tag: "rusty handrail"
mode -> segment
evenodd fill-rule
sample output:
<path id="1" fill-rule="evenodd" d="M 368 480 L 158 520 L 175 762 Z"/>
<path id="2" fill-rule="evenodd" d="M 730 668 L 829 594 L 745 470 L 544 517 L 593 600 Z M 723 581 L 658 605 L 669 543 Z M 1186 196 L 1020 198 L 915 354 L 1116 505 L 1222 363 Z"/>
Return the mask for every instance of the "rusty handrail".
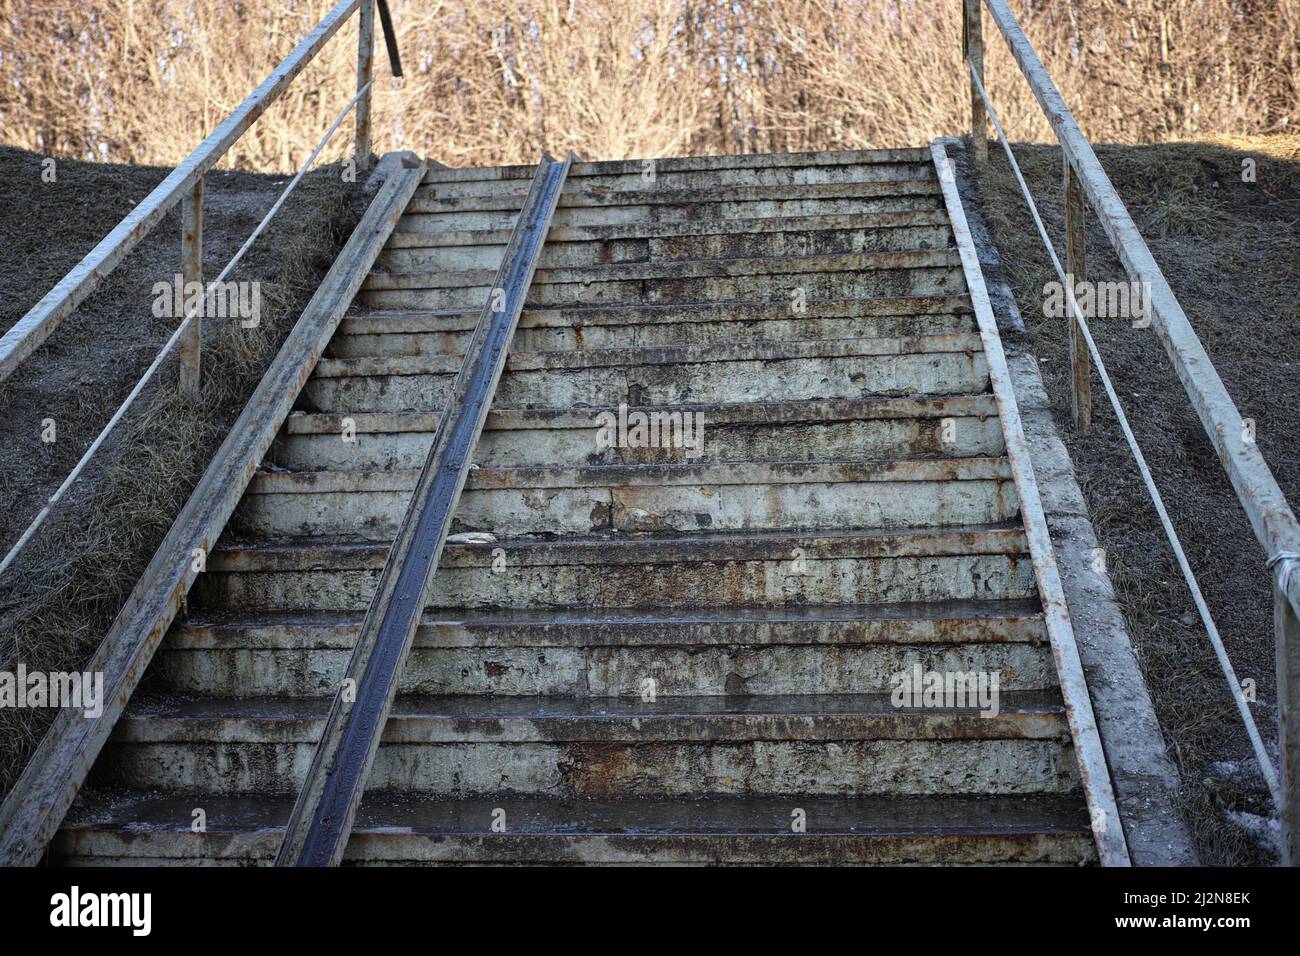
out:
<path id="1" fill-rule="evenodd" d="M 1060 144 L 1064 159 L 1067 206 L 1067 274 L 1082 276 L 1082 203 L 1085 198 L 1099 214 L 1100 223 L 1130 279 L 1150 290 L 1150 320 L 1209 438 L 1266 555 L 1265 566 L 1274 580 L 1281 800 L 1278 807 L 1283 833 L 1283 861 L 1300 865 L 1300 573 L 1300 525 L 1204 348 L 1121 199 L 1042 62 L 1005 0 L 984 0 Z M 987 155 L 980 0 L 963 0 L 963 46 L 972 81 L 972 147 L 977 162 Z M 1073 317 L 1070 321 L 1076 424 L 1086 425 L 1087 352 L 1076 354 L 1076 336 L 1093 346 L 1085 330 Z M 1065 290 L 1072 304 L 1072 289 Z"/>

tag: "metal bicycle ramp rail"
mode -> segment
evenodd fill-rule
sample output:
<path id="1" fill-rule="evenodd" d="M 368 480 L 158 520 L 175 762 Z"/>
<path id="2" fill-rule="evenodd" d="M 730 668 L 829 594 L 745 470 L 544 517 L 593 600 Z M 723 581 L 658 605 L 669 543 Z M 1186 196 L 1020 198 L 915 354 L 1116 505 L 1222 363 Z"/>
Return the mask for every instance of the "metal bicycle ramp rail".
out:
<path id="1" fill-rule="evenodd" d="M 997 334 L 945 156 L 923 149 L 576 163 L 569 167 L 451 523 L 408 645 L 345 847 L 343 863 L 1128 863 L 1127 853 Z M 427 170 L 300 391 L 199 576 L 52 843 L 51 858 L 71 864 L 274 862 L 353 657 L 398 533 L 430 461 L 466 356 L 477 350 L 535 166 Z M 996 707 L 896 697 L 901 680 L 932 675 L 998 676 Z"/>

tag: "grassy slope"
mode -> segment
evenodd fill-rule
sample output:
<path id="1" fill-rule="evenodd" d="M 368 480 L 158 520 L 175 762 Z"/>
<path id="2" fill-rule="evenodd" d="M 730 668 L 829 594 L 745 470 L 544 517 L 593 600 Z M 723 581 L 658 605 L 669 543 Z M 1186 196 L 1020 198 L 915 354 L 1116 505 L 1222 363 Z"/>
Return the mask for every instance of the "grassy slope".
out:
<path id="1" fill-rule="evenodd" d="M 1014 291 L 1095 522 L 1170 749 L 1182 770 L 1183 805 L 1205 863 L 1261 863 L 1269 858 L 1247 831 L 1229 821 L 1231 812 L 1269 813 L 1269 805 L 1239 717 L 1105 394 L 1094 377 L 1094 430 L 1082 437 L 1070 425 L 1065 321 L 1043 318 L 1043 285 L 1055 277 L 1002 151 L 994 147 L 989 168 L 979 178 L 980 200 Z M 1300 506 L 1300 458 L 1295 451 L 1300 404 L 1300 138 L 1271 138 L 1137 147 L 1103 146 L 1096 149 L 1244 418 L 1255 419 L 1259 446 L 1288 498 Z M 1151 330 L 1134 330 L 1125 319 L 1097 319 L 1090 325 L 1240 677 L 1256 681 L 1259 698 L 1253 712 L 1271 746 L 1276 735 L 1270 581 L 1261 550 L 1164 350 Z M 1017 145 L 1014 149 L 1060 255 L 1064 250 L 1060 152 L 1056 147 Z M 1094 217 L 1089 218 L 1088 273 L 1095 280 L 1126 279 Z M 1244 158 L 1256 160 L 1257 182 L 1242 182 Z"/>
<path id="2" fill-rule="evenodd" d="M 0 670 L 12 670 L 20 659 L 31 670 L 78 670 L 89 657 L 352 227 L 364 203 L 359 185 L 343 182 L 338 166 L 322 168 L 306 177 L 231 278 L 261 282 L 262 324 L 250 331 L 235 323 L 205 323 L 202 401 L 196 406 L 177 398 L 174 363 L 166 365 L 95 458 L 84 482 L 58 508 L 0 582 Z M 179 217 L 175 211 L 0 390 L 0 494 L 7 503 L 0 520 L 0 550 L 6 552 L 103 426 L 175 327 L 175 320 L 152 317 L 152 283 L 170 280 L 179 265 Z M 9 267 L 0 276 L 0 329 L 10 326 L 167 174 L 165 169 L 59 161 L 57 183 L 40 182 L 40 156 L 0 147 L 0 179 L 11 186 L 0 193 L 0 240 Z M 268 209 L 287 177 L 215 172 L 208 177 L 205 200 L 205 275 L 215 277 Z M 7 791 L 52 715 L 46 710 L 0 709 L 0 792 Z M 48 445 L 40 440 L 42 419 L 55 418 L 58 441 Z"/>

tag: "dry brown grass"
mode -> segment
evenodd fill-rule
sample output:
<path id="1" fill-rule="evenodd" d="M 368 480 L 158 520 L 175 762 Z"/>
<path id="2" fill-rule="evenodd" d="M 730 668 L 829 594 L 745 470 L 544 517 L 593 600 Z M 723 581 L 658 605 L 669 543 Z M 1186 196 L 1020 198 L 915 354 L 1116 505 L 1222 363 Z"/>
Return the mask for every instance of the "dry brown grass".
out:
<path id="1" fill-rule="evenodd" d="M 307 175 L 268 231 L 241 264 L 233 278 L 262 283 L 262 322 L 251 330 L 236 322 L 206 323 L 201 401 L 182 400 L 175 387 L 175 361 L 169 363 L 96 455 L 81 482 L 59 506 L 0 581 L 0 671 L 12 672 L 20 660 L 30 671 L 67 672 L 84 667 L 298 315 L 358 217 L 364 198 L 360 185 L 344 183 L 339 166 L 329 166 Z M 177 217 L 174 212 L 129 260 L 0 391 L 0 491 L 10 508 L 0 517 L 0 540 L 4 551 L 69 468 L 66 464 L 46 470 L 36 425 L 46 413 L 60 421 L 58 447 L 64 462 L 77 459 L 133 384 L 169 329 L 137 320 L 153 280 L 167 277 L 178 267 Z M 17 250 L 32 215 L 38 215 L 51 229 L 32 239 L 29 258 L 11 260 L 10 293 L 34 300 L 47 290 L 44 257 L 77 257 L 86 250 L 63 246 L 67 232 L 96 211 L 94 198 L 77 200 L 68 191 L 32 191 L 26 208 L 0 206 L 0 245 Z M 211 217 L 204 233 L 208 268 L 229 257 L 270 202 L 266 194 L 283 185 L 281 179 L 240 173 L 213 177 L 208 197 L 228 214 Z M 0 794 L 12 784 L 56 711 L 51 709 L 4 708 L 0 710 Z M 152 168 L 101 167 L 67 161 L 59 179 L 81 185 L 88 196 L 117 189 L 140 195 L 164 174 Z M 37 156 L 0 148 L 0 177 L 22 182 L 40 168 Z M 53 371 L 66 371 L 72 380 L 95 378 L 94 389 L 45 389 Z"/>
<path id="2" fill-rule="evenodd" d="M 532 161 L 542 148 L 600 159 L 696 154 L 917 145 L 964 129 L 969 95 L 960 58 L 959 0 L 477 0 L 392 0 L 407 78 L 391 80 L 380 44 L 376 110 L 378 150 L 408 148 L 455 165 Z M 49 155 L 133 163 L 175 164 L 221 120 L 332 5 L 331 0 L 198 4 L 184 0 L 0 0 L 0 135 L 5 142 Z M 1098 141 L 1136 143 L 1290 131 L 1300 120 L 1300 0 L 1012 0 L 1012 5 L 1090 137 Z M 354 89 L 355 25 L 350 22 L 231 154 L 233 165 L 281 172 L 298 163 Z M 985 16 L 990 93 L 1018 138 L 1044 140 L 1049 133 L 998 32 Z"/>
<path id="3" fill-rule="evenodd" d="M 1100 146 L 1097 151 L 1243 416 L 1256 420 L 1258 444 L 1289 501 L 1300 501 L 1300 463 L 1293 440 L 1300 425 L 1300 306 L 1300 137 L 1293 135 L 1134 147 Z M 1094 383 L 1094 429 L 1084 437 L 1066 423 L 1060 427 L 1076 469 L 1167 743 L 1182 775 L 1181 803 L 1204 862 L 1212 865 L 1268 862 L 1270 853 L 1229 818 L 1233 812 L 1269 816 L 1270 802 L 1228 689 L 1104 392 Z M 1277 736 L 1271 582 L 1250 524 L 1159 341 L 1150 330 L 1133 330 L 1127 320 L 1098 319 L 1089 324 L 1240 678 L 1257 682 L 1255 718 L 1269 745 Z M 1037 355 L 1059 424 L 1071 421 L 1065 322 L 1043 317 L 1044 284 L 1055 277 L 1001 149 L 996 150 L 978 181 L 979 200 L 1026 322 L 1029 350 Z M 1016 144 L 1014 150 L 1059 253 L 1064 248 L 1059 147 Z M 1094 216 L 1089 216 L 1088 278 L 1104 281 L 1126 278 Z M 1242 182 L 1241 160 L 1257 159 L 1257 182 Z"/>

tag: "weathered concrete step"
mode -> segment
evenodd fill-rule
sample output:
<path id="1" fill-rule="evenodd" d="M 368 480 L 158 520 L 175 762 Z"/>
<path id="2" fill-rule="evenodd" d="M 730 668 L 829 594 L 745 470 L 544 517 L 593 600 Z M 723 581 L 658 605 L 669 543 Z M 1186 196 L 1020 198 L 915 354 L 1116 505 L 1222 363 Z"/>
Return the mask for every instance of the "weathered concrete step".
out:
<path id="1" fill-rule="evenodd" d="M 932 164 L 933 160 L 928 147 L 892 149 L 820 151 L 658 158 L 653 161 L 658 174 L 684 172 L 778 168 L 790 176 L 805 168 L 825 169 L 845 165 L 896 164 Z M 440 183 L 485 180 L 531 179 L 536 170 L 536 165 L 518 164 L 514 165 L 468 167 L 458 168 L 432 164 L 425 176 L 423 183 Z M 596 176 L 623 175 L 642 175 L 645 160 L 633 159 L 574 163 L 569 173 L 569 181 Z"/>
<path id="2" fill-rule="evenodd" d="M 645 160 L 635 170 L 577 175 L 570 174 L 566 184 L 566 193 L 650 192 L 656 190 L 673 193 L 685 190 L 726 190 L 744 188 L 765 188 L 910 180 L 936 180 L 933 162 L 924 159 L 911 162 L 853 162 L 820 166 L 790 167 L 767 166 L 702 169 L 660 168 L 660 160 Z M 416 196 L 421 199 L 508 195 L 521 199 L 513 208 L 519 208 L 527 183 L 517 178 L 427 181 L 417 188 Z"/>
<path id="3" fill-rule="evenodd" d="M 640 697 L 651 678 L 660 697 L 736 694 L 842 694 L 887 687 L 893 675 L 912 670 L 998 673 L 1003 691 L 1046 689 L 1057 683 L 1038 605 L 1027 601 L 729 610 L 706 612 L 591 612 L 426 614 L 401 675 L 400 693 Z M 200 612 L 174 627 L 152 663 L 148 686 L 157 692 L 245 697 L 270 696 L 329 696 L 342 678 L 362 621 L 360 614 L 328 613 L 204 617 Z"/>
<path id="4" fill-rule="evenodd" d="M 789 302 L 746 300 L 719 303 L 707 301 L 598 306 L 571 306 L 549 309 L 528 308 L 520 315 L 519 330 L 587 328 L 608 325 L 631 327 L 658 324 L 770 321 L 788 319 L 795 315 L 804 319 L 831 318 L 897 318 L 962 316 L 974 320 L 969 296 L 963 293 L 929 296 L 811 299 L 804 302 L 802 311 L 794 313 Z M 385 334 L 393 321 L 409 320 L 424 323 L 423 331 L 446 332 L 473 330 L 481 308 L 432 310 L 355 310 L 344 317 L 341 327 L 346 334 Z"/>
<path id="5" fill-rule="evenodd" d="M 1000 456 L 1005 450 L 996 404 L 992 395 L 878 399 L 721 404 L 565 409 L 498 409 L 490 413 L 475 451 L 475 462 L 482 466 L 583 463 L 592 465 L 757 460 L 782 461 L 923 456 Z M 274 466 L 289 469 L 385 470 L 422 467 L 441 415 L 422 411 L 347 415 L 292 413 L 268 459 Z M 683 428 L 688 413 L 704 425 L 699 442 Z M 648 444 L 658 429 L 658 445 Z"/>
<path id="6" fill-rule="evenodd" d="M 344 858 L 349 865 L 552 863 L 560 865 L 731 864 L 909 865 L 1014 864 L 1075 865 L 1096 860 L 1083 797 L 1070 794 L 989 797 L 913 796 L 905 800 L 886 797 L 737 798 L 662 800 L 550 800 L 502 796 L 474 799 L 440 799 L 398 793 L 366 792 Z M 287 797 L 203 794 L 184 797 L 103 790 L 82 796 L 53 844 L 54 858 L 75 865 L 271 864 L 279 847 L 293 801 Z M 206 809 L 207 832 L 192 831 L 194 806 Z M 791 826 L 795 809 L 803 810 L 807 832 L 796 833 Z M 504 810 L 505 833 L 492 827 Z"/>
<path id="7" fill-rule="evenodd" d="M 765 695 L 691 696 L 647 702 L 639 698 L 573 698 L 562 696 L 506 696 L 494 699 L 462 695 L 413 695 L 396 697 L 382 738 L 384 743 L 403 745 L 476 743 L 603 742 L 627 743 L 796 741 L 909 740 L 1061 740 L 1069 737 L 1064 708 L 1057 690 L 998 692 L 996 701 L 965 706 L 898 707 L 886 691 L 837 695 Z M 282 744 L 315 742 L 331 703 L 329 697 L 236 699 L 211 697 L 143 697 L 135 698 L 109 738 L 112 744 L 204 743 Z"/>
<path id="8" fill-rule="evenodd" d="M 887 694 L 793 697 L 687 698 L 659 701 L 508 697 L 490 700 L 468 697 L 398 698 L 393 705 L 367 786 L 375 789 L 448 794 L 524 793 L 551 796 L 807 795 L 1070 792 L 1078 785 L 1063 707 L 1053 692 L 1000 693 L 986 712 L 975 708 L 896 708 Z M 329 699 L 142 699 L 137 699 L 117 725 L 95 770 L 95 784 L 144 790 L 288 793 L 300 788 L 328 707 Z"/>
<path id="9" fill-rule="evenodd" d="M 550 308 L 589 305 L 626 305 L 702 301 L 717 302 L 761 300 L 786 303 L 792 314 L 808 299 L 931 296 L 965 292 L 964 278 L 956 252 L 944 249 L 778 258 L 701 259 L 615 264 L 584 268 L 539 270 L 527 296 L 529 308 Z M 495 271 L 472 270 L 463 272 L 368 274 L 359 300 L 371 309 L 470 309 L 487 301 L 495 278 Z"/>
<path id="10" fill-rule="evenodd" d="M 876 461 L 761 462 L 478 468 L 469 475 L 452 523 L 453 533 L 482 530 L 499 536 L 581 534 L 600 531 L 827 530 L 858 527 L 882 529 L 939 525 L 981 525 L 1010 520 L 1020 513 L 1010 466 L 1003 457 Z M 391 471 L 259 471 L 236 511 L 236 528 L 262 537 L 329 536 L 387 537 L 395 534 L 420 475 L 417 469 Z"/>
<path id="11" fill-rule="evenodd" d="M 1036 595 L 1032 566 L 1019 525 L 943 528 L 892 532 L 703 534 L 630 537 L 619 535 L 547 541 L 514 538 L 481 544 L 448 544 L 433 583 L 430 607 L 473 609 L 504 608 L 628 608 L 693 609 L 718 607 L 1027 599 Z M 367 608 L 388 551 L 388 543 L 311 540 L 264 544 L 224 544 L 213 551 L 191 594 L 191 605 L 255 612 L 263 610 L 357 610 Z"/>
<path id="12" fill-rule="evenodd" d="M 540 257 L 541 269 L 578 268 L 646 262 L 667 262 L 719 258 L 794 257 L 817 255 L 878 253 L 941 249 L 952 245 L 951 229 L 945 224 L 898 226 L 890 228 L 865 228 L 861 223 L 832 228 L 813 218 L 798 220 L 779 220 L 781 227 L 745 232 L 734 228 L 723 234 L 611 239 L 561 242 L 550 237 Z M 412 242 L 386 248 L 376 261 L 375 270 L 380 273 L 447 272 L 474 270 L 496 271 L 509 235 L 502 231 L 460 234 L 470 241 L 460 245 L 449 244 L 446 233 L 432 235 L 437 244 L 417 248 Z M 810 224 L 802 228 L 785 224 L 794 222 Z M 756 223 L 770 223 L 774 220 L 751 220 Z M 681 224 L 666 224 L 681 229 Z"/>
<path id="13" fill-rule="evenodd" d="M 761 341 L 827 338 L 910 336 L 977 331 L 965 297 L 915 297 L 898 299 L 839 300 L 834 302 L 807 302 L 797 313 L 790 303 L 745 303 L 592 307 L 532 311 L 523 315 L 511 346 L 517 351 L 554 351 L 620 347 L 652 347 L 732 341 Z M 419 312 L 394 310 L 353 314 L 345 319 L 326 351 L 331 358 L 388 355 L 460 355 L 478 320 L 478 312 Z"/>
<path id="14" fill-rule="evenodd" d="M 604 243 L 634 240 L 650 243 L 658 240 L 665 251 L 704 246 L 736 236 L 739 241 L 761 241 L 765 234 L 858 230 L 864 234 L 942 228 L 951 236 L 949 220 L 945 209 L 931 209 L 793 217 L 774 217 L 750 219 L 729 218 L 698 221 L 620 222 L 598 225 L 552 226 L 547 235 L 547 247 L 542 253 L 544 263 L 552 244 L 563 247 L 569 244 Z M 506 246 L 510 229 L 448 229 L 429 232 L 414 227 L 414 222 L 402 218 L 388 242 L 385 251 L 445 247 Z"/>
<path id="15" fill-rule="evenodd" d="M 840 338 L 877 338 L 974 332 L 973 318 L 966 314 L 942 314 L 877 317 L 806 317 L 785 308 L 785 317 L 666 323 L 552 326 L 518 329 L 511 346 L 520 353 L 634 347 L 658 348 L 680 345 L 731 342 L 783 341 Z M 329 344 L 326 353 L 329 358 L 429 355 L 462 355 L 474 328 L 453 328 L 462 323 L 451 321 L 436 322 L 414 313 L 395 313 L 392 318 L 372 318 L 345 323 Z M 370 313 L 376 317 L 389 313 Z"/>
<path id="16" fill-rule="evenodd" d="M 833 200 L 860 200 L 884 197 L 940 196 L 938 183 L 932 168 L 924 178 L 883 179 L 805 184 L 741 185 L 720 185 L 675 189 L 656 186 L 630 189 L 586 188 L 580 178 L 567 185 L 559 199 L 559 209 L 595 208 L 606 210 L 622 207 L 695 207 L 707 218 L 708 207 L 763 203 L 784 203 Z M 407 213 L 503 212 L 511 214 L 519 213 L 527 193 L 527 188 L 496 189 L 480 195 L 443 196 L 435 194 L 436 186 L 419 187 L 407 207 Z"/>
<path id="17" fill-rule="evenodd" d="M 718 343 L 657 348 L 594 349 L 568 352 L 511 353 L 493 404 L 498 408 L 717 403 L 727 402 L 861 398 L 882 395 L 983 393 L 988 387 L 987 367 L 978 335 L 957 334 L 887 338 Z M 461 362 L 453 356 L 393 356 L 321 360 L 303 391 L 317 412 L 440 410 Z"/>
<path id="18" fill-rule="evenodd" d="M 864 215 L 944 210 L 942 196 L 933 184 L 921 181 L 904 191 L 875 189 L 879 195 L 789 197 L 792 190 L 813 187 L 786 187 L 787 198 L 780 198 L 781 190 L 771 190 L 773 198 L 734 199 L 724 191 L 717 195 L 678 193 L 685 201 L 672 204 L 658 203 L 655 193 L 644 194 L 642 204 L 603 204 L 565 206 L 563 198 L 553 217 L 552 228 L 564 229 L 652 223 L 695 223 L 702 234 L 713 233 L 717 221 Z M 517 203 L 512 208 L 479 210 L 453 209 L 425 213 L 409 209 L 401 219 L 404 233 L 426 233 L 510 230 L 521 204 Z M 699 201 L 688 201 L 692 194 Z"/>
<path id="19" fill-rule="evenodd" d="M 793 274 L 801 275 L 871 271 L 900 268 L 959 267 L 960 260 L 955 249 L 923 250 L 912 249 L 893 252 L 875 252 L 777 257 L 704 258 L 649 262 L 606 263 L 587 267 L 562 267 L 539 269 L 535 274 L 534 285 L 566 285 L 645 280 L 743 276 L 748 277 Z M 488 287 L 495 278 L 495 269 L 397 273 L 373 271 L 367 275 L 363 289 Z"/>

